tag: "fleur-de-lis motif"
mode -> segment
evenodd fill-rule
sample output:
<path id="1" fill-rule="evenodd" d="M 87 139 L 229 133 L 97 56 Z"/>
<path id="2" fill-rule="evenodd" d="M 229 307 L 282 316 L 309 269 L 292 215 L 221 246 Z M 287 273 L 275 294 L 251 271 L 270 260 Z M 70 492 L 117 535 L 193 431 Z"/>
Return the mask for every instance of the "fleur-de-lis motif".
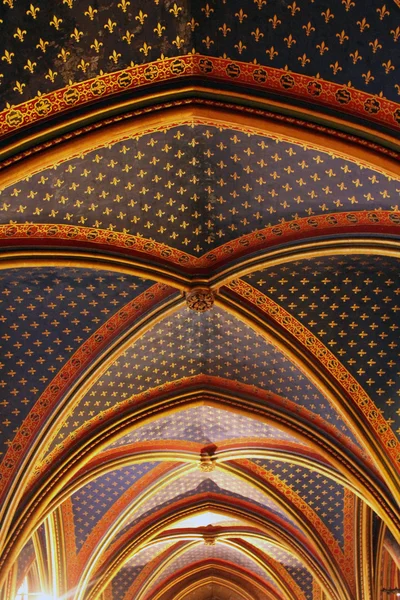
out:
<path id="1" fill-rule="evenodd" d="M 394 88 L 395 87 L 397 90 L 399 96 L 400 94 L 400 86 L 399 84 L 395 84 Z"/>
<path id="2" fill-rule="evenodd" d="M 369 72 L 362 74 L 362 76 L 365 80 L 365 84 L 367 85 L 372 81 L 375 79 L 372 75 L 370 70 L 367 71 Z"/>
<path id="3" fill-rule="evenodd" d="M 176 46 L 177 49 L 180 49 L 183 45 L 185 41 L 183 37 L 182 39 L 178 34 L 175 39 L 175 40 L 172 41 L 172 44 Z"/>
<path id="4" fill-rule="evenodd" d="M 342 68 L 339 64 L 337 60 L 334 64 L 330 64 L 330 68 L 332 68 L 334 76 L 335 75 L 340 71 L 343 69 Z"/>
<path id="5" fill-rule="evenodd" d="M 254 2 L 257 6 L 259 10 L 261 10 L 263 6 L 267 4 L 266 0 L 254 0 Z"/>
<path id="6" fill-rule="evenodd" d="M 323 53 L 329 50 L 329 48 L 326 44 L 325 41 L 322 41 L 321 44 L 317 44 L 316 46 L 317 50 L 318 48 L 321 56 L 322 55 L 325 54 Z"/>
<path id="7" fill-rule="evenodd" d="M 176 2 L 175 2 L 172 7 L 172 8 L 169 9 L 169 12 L 173 14 L 175 18 L 177 18 L 182 10 L 182 8 L 178 6 Z"/>
<path id="8" fill-rule="evenodd" d="M 290 5 L 288 5 L 288 9 L 290 10 L 292 16 L 295 16 L 296 12 L 300 12 L 300 7 L 298 7 L 296 1 L 295 1 Z"/>
<path id="9" fill-rule="evenodd" d="M 108 29 L 109 31 L 109 33 L 111 33 L 113 32 L 115 27 L 117 24 L 117 23 L 113 21 L 109 18 L 106 24 L 104 25 L 104 29 Z"/>
<path id="10" fill-rule="evenodd" d="M 63 0 L 63 4 L 67 4 L 70 9 L 72 9 L 73 5 L 73 1 L 75 0 Z"/>
<path id="11" fill-rule="evenodd" d="M 139 11 L 138 15 L 135 16 L 135 20 L 138 20 L 141 25 L 143 25 L 145 20 L 148 16 L 148 14 L 143 12 L 144 11 L 140 10 Z"/>
<path id="12" fill-rule="evenodd" d="M 163 31 L 167 28 L 164 26 L 162 26 L 160 22 L 158 22 L 156 27 L 152 30 L 156 33 L 157 33 L 158 37 L 162 37 Z"/>
<path id="13" fill-rule="evenodd" d="M 214 42 L 207 34 L 206 38 L 203 39 L 202 42 L 203 43 L 205 44 L 207 49 L 209 49 L 212 44 L 214 44 Z"/>
<path id="14" fill-rule="evenodd" d="M 134 34 L 127 30 L 125 33 L 126 34 L 122 36 L 122 40 L 126 41 L 128 45 L 130 45 L 133 38 L 134 38 Z"/>
<path id="15" fill-rule="evenodd" d="M 355 6 L 355 2 L 354 2 L 351 0 L 342 0 L 342 4 L 346 5 L 345 6 L 345 10 L 348 11 L 353 7 Z"/>
<path id="16" fill-rule="evenodd" d="M 200 26 L 199 25 L 199 24 L 192 16 L 192 18 L 187 24 L 188 27 L 190 27 L 192 32 L 194 32 L 196 27 Z"/>
<path id="17" fill-rule="evenodd" d="M 15 38 L 22 42 L 24 41 L 24 37 L 26 34 L 27 33 L 26 30 L 22 30 L 18 27 L 16 31 L 13 36 Z"/>
<path id="18" fill-rule="evenodd" d="M 206 6 L 201 8 L 201 11 L 205 13 L 206 18 L 209 18 L 214 11 L 214 9 L 210 7 L 210 6 L 207 2 Z"/>
<path id="19" fill-rule="evenodd" d="M 84 13 L 84 15 L 89 17 L 89 19 L 93 21 L 96 14 L 97 12 L 98 14 L 98 10 L 93 8 L 90 4 L 87 9 Z"/>
<path id="20" fill-rule="evenodd" d="M 35 62 L 33 62 L 29 59 L 28 58 L 26 65 L 24 65 L 24 70 L 28 70 L 31 73 L 33 73 L 35 68 L 37 65 L 37 63 Z"/>
<path id="21" fill-rule="evenodd" d="M 138 50 L 141 52 L 147 57 L 152 47 L 145 42 L 144 42 L 143 46 Z"/>
<path id="22" fill-rule="evenodd" d="M 363 19 L 361 21 L 357 21 L 357 23 L 355 24 L 359 25 L 360 31 L 361 32 L 362 32 L 366 29 L 369 29 L 370 27 L 370 26 L 367 22 L 366 18 L 364 16 Z"/>
<path id="23" fill-rule="evenodd" d="M 14 87 L 13 88 L 14 91 L 18 91 L 21 94 L 23 94 L 23 89 L 26 85 L 25 83 L 21 83 L 18 81 L 16 81 L 16 83 Z"/>
<path id="24" fill-rule="evenodd" d="M 77 68 L 81 70 L 84 73 L 86 73 L 88 66 L 89 68 L 89 63 L 84 61 L 84 59 L 80 59 L 82 60 L 78 63 Z"/>
<path id="25" fill-rule="evenodd" d="M 379 15 L 380 20 L 383 20 L 385 16 L 389 16 L 390 14 L 386 7 L 386 4 L 382 4 L 384 5 L 380 8 L 377 8 L 376 11 Z"/>
<path id="26" fill-rule="evenodd" d="M 222 23 L 224 24 L 220 27 L 219 28 L 219 32 L 220 30 L 225 38 L 227 35 L 231 30 L 232 29 L 228 27 L 226 23 Z"/>
<path id="27" fill-rule="evenodd" d="M 241 40 L 234 46 L 236 48 L 239 54 L 243 54 L 241 53 L 247 48 L 246 44 L 245 46 Z"/>
<path id="28" fill-rule="evenodd" d="M 392 63 L 391 59 L 390 58 L 387 62 L 383 62 L 382 65 L 384 67 L 386 75 L 387 74 L 391 73 L 389 72 L 395 69 L 395 67 Z"/>
<path id="29" fill-rule="evenodd" d="M 50 25 L 55 27 L 56 30 L 59 30 L 60 26 L 63 21 L 60 17 L 59 19 L 56 15 L 53 15 L 53 17 L 51 21 L 50 20 Z"/>
<path id="30" fill-rule="evenodd" d="M 356 65 L 357 61 L 362 60 L 362 56 L 360 55 L 358 50 L 354 50 L 356 51 L 354 53 L 350 53 L 349 55 L 352 59 L 354 65 L 355 63 Z"/>
<path id="31" fill-rule="evenodd" d="M 272 28 L 275 29 L 281 24 L 281 19 L 280 21 L 275 13 L 273 17 L 274 18 L 270 18 L 269 21 L 272 25 Z"/>
<path id="32" fill-rule="evenodd" d="M 392 36 L 393 34 L 394 42 L 397 42 L 400 37 L 400 26 L 397 26 L 396 29 L 391 30 L 390 33 Z"/>
<path id="33" fill-rule="evenodd" d="M 30 4 L 29 8 L 26 12 L 27 15 L 31 15 L 33 19 L 36 19 L 37 15 L 37 14 L 40 10 L 40 8 L 38 7 L 34 7 L 33 4 Z"/>
<path id="34" fill-rule="evenodd" d="M 372 42 L 369 42 L 369 46 L 372 48 L 372 52 L 375 54 L 378 50 L 382 48 L 382 47 L 381 43 L 380 45 L 378 39 L 376 39 Z"/>
<path id="35" fill-rule="evenodd" d="M 127 0 L 121 0 L 121 2 L 117 4 L 118 8 L 121 8 L 122 12 L 126 13 L 129 6 L 130 6 L 130 2 Z"/>
<path id="36" fill-rule="evenodd" d="M 2 61 L 6 61 L 9 64 L 13 63 L 12 62 L 12 58 L 16 55 L 12 52 L 7 51 L 9 50 L 5 50 L 4 54 L 1 58 Z"/>
<path id="37" fill-rule="evenodd" d="M 274 46 L 271 46 L 270 48 L 266 50 L 266 54 L 268 55 L 270 60 L 272 61 L 274 58 L 274 57 L 278 55 L 278 54 L 277 50 L 276 52 Z"/>
<path id="38" fill-rule="evenodd" d="M 235 15 L 238 19 L 240 23 L 243 23 L 243 20 L 249 16 L 245 13 L 244 12 L 242 8 L 240 8 L 240 9 Z"/>
<path id="39" fill-rule="evenodd" d="M 253 30 L 251 33 L 251 35 L 254 36 L 255 41 L 258 42 L 262 37 L 263 39 L 264 35 L 260 30 L 258 27 L 257 27 L 254 32 Z"/>
<path id="40" fill-rule="evenodd" d="M 113 61 L 115 65 L 116 64 L 117 64 L 119 59 L 121 56 L 121 54 L 116 52 L 115 48 L 110 56 L 109 54 L 109 59 Z"/>
<path id="41" fill-rule="evenodd" d="M 325 22 L 325 23 L 329 23 L 329 20 L 334 18 L 334 14 L 331 12 L 330 8 L 326 8 L 328 9 L 320 14 L 323 16 L 324 16 Z"/>
<path id="42" fill-rule="evenodd" d="M 70 54 L 70 52 L 65 50 L 64 47 L 57 56 L 59 58 L 65 63 L 66 62 L 68 57 Z"/>
<path id="43" fill-rule="evenodd" d="M 288 48 L 289 48 L 293 45 L 296 44 L 296 40 L 293 38 L 292 34 L 289 34 L 289 36 L 284 38 L 284 40 L 286 43 Z"/>
<path id="44" fill-rule="evenodd" d="M 344 30 L 340 31 L 342 32 L 336 34 L 336 36 L 339 40 L 339 42 L 341 45 L 347 40 L 349 40 L 349 36 L 346 35 Z"/>
<path id="45" fill-rule="evenodd" d="M 76 39 L 74 40 L 77 42 L 79 42 L 80 38 L 83 36 L 83 32 L 78 30 L 76 27 L 75 27 L 73 32 L 70 34 L 70 38 Z"/>
<path id="46" fill-rule="evenodd" d="M 310 63 L 310 59 L 307 56 L 305 52 L 303 55 L 298 57 L 298 60 L 303 68 L 304 66 L 305 68 L 306 64 Z"/>
<path id="47" fill-rule="evenodd" d="M 11 8 L 13 8 L 14 4 L 14 0 L 3 0 L 3 4 L 7 5 Z"/>
<path id="48" fill-rule="evenodd" d="M 310 21 L 306 24 L 308 25 L 304 25 L 301 27 L 305 30 L 306 36 L 310 36 L 310 35 L 314 30 L 315 32 L 315 27 L 313 27 Z"/>
<path id="49" fill-rule="evenodd" d="M 55 78 L 58 74 L 58 72 L 54 71 L 51 69 L 49 69 L 47 75 L 46 73 L 45 78 L 49 80 L 54 84 Z"/>
<path id="50" fill-rule="evenodd" d="M 100 50 L 103 45 L 103 43 L 98 41 L 95 37 L 93 44 L 91 44 L 90 48 L 94 49 L 96 53 L 99 53 Z"/>

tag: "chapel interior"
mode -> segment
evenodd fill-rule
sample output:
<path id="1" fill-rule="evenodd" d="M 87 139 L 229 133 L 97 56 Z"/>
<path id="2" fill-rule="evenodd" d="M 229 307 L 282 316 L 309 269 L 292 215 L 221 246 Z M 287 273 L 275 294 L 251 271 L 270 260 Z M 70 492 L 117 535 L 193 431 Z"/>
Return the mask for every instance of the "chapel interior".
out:
<path id="1" fill-rule="evenodd" d="M 0 0 L 0 600 L 396 600 L 400 591 L 400 0 Z"/>

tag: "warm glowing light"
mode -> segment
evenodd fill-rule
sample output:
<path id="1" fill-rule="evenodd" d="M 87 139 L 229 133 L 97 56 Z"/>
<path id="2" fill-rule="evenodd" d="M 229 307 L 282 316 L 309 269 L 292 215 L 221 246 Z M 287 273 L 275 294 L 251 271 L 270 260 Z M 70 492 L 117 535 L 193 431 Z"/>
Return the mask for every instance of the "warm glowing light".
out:
<path id="1" fill-rule="evenodd" d="M 204 527 L 208 525 L 214 525 L 223 521 L 229 520 L 223 515 L 216 512 L 206 511 L 191 517 L 185 518 L 175 523 L 172 528 L 189 528 Z"/>

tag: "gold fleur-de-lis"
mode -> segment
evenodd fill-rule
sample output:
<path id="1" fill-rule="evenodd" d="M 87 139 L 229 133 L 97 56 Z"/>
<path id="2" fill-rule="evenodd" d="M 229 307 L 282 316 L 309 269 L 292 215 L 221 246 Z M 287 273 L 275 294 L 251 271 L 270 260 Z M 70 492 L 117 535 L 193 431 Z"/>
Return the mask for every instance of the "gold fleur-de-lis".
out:
<path id="1" fill-rule="evenodd" d="M 306 24 L 308 25 L 304 25 L 301 27 L 305 30 L 306 36 L 310 36 L 310 35 L 314 30 L 315 32 L 315 27 L 313 27 L 310 21 Z"/>
<path id="2" fill-rule="evenodd" d="M 240 8 L 240 9 L 235 15 L 239 20 L 240 23 L 243 23 L 243 20 L 249 16 L 245 13 L 244 12 L 242 8 Z"/>
<path id="3" fill-rule="evenodd" d="M 78 30 L 76 27 L 75 27 L 73 32 L 70 34 L 70 38 L 72 38 L 76 40 L 76 42 L 79 42 L 81 37 L 83 36 L 83 32 Z"/>
<path id="4" fill-rule="evenodd" d="M 307 56 L 305 52 L 303 55 L 298 57 L 298 60 L 303 68 L 304 67 L 307 66 L 305 65 L 311 62 L 309 58 Z"/>
<path id="5" fill-rule="evenodd" d="M 360 55 L 358 50 L 354 50 L 356 51 L 354 53 L 350 53 L 349 55 L 352 59 L 354 65 L 355 63 L 356 65 L 357 61 L 362 60 L 362 56 Z"/>
<path id="6" fill-rule="evenodd" d="M 60 52 L 57 56 L 59 58 L 65 63 L 66 62 L 68 57 L 70 54 L 70 52 L 65 50 L 63 47 Z"/>
<path id="7" fill-rule="evenodd" d="M 44 40 L 41 37 L 39 41 L 39 42 L 36 46 L 36 48 L 41 50 L 44 54 L 46 51 L 46 46 L 49 45 L 49 42 Z"/>
<path id="8" fill-rule="evenodd" d="M 63 0 L 63 4 L 67 4 L 70 9 L 72 9 L 73 5 L 73 1 L 75 0 Z"/>
<path id="9" fill-rule="evenodd" d="M 162 26 L 160 22 L 158 22 L 156 27 L 152 30 L 156 33 L 157 33 L 158 37 L 162 37 L 163 31 L 167 28 L 164 26 Z"/>
<path id="10" fill-rule="evenodd" d="M 382 48 L 382 47 L 381 43 L 380 45 L 378 39 L 376 39 L 372 42 L 369 42 L 369 46 L 372 48 L 372 52 L 375 54 L 378 50 Z"/>
<path id="11" fill-rule="evenodd" d="M 131 3 L 127 0 L 121 0 L 121 2 L 117 5 L 119 9 L 120 7 L 123 13 L 127 12 L 128 7 L 130 4 Z"/>
<path id="12" fill-rule="evenodd" d="M 295 16 L 296 12 L 300 12 L 300 7 L 298 7 L 296 2 L 295 0 L 292 4 L 287 7 L 290 11 L 292 16 Z"/>
<path id="13" fill-rule="evenodd" d="M 190 27 L 192 32 L 194 32 L 196 27 L 200 26 L 199 25 L 199 24 L 192 16 L 191 22 L 190 20 L 187 24 L 188 27 Z"/>
<path id="14" fill-rule="evenodd" d="M 13 8 L 14 4 L 14 0 L 3 0 L 3 4 L 7 5 L 10 7 L 8 8 Z"/>
<path id="15" fill-rule="evenodd" d="M 390 14 L 386 7 L 386 4 L 382 4 L 384 5 L 380 8 L 377 8 L 376 11 L 379 15 L 380 20 L 383 20 L 385 16 L 389 16 Z"/>
<path id="16" fill-rule="evenodd" d="M 58 74 L 58 72 L 54 71 L 51 69 L 49 69 L 47 74 L 45 75 L 45 79 L 49 79 L 53 84 L 55 80 L 55 78 Z"/>
<path id="17" fill-rule="evenodd" d="M 284 40 L 286 43 L 288 48 L 291 48 L 292 45 L 296 44 L 296 40 L 293 38 L 292 34 L 289 34 L 289 36 L 284 38 Z"/>
<path id="18" fill-rule="evenodd" d="M 89 19 L 93 21 L 96 14 L 97 12 L 98 14 L 98 10 L 93 8 L 90 4 L 87 9 L 84 13 L 84 15 L 89 17 Z"/>
<path id="19" fill-rule="evenodd" d="M 343 69 L 342 68 L 339 64 L 337 60 L 335 63 L 331 64 L 330 63 L 330 68 L 332 68 L 334 76 L 335 75 L 340 71 Z"/>
<path id="20" fill-rule="evenodd" d="M 384 67 L 386 75 L 387 74 L 391 73 L 389 72 L 395 69 L 395 67 L 392 63 L 391 59 L 390 58 L 387 62 L 383 62 L 382 65 Z"/>
<path id="21" fill-rule="evenodd" d="M 342 45 L 345 41 L 349 39 L 349 36 L 346 35 L 344 30 L 340 31 L 342 32 L 336 34 L 336 36 L 339 40 L 339 43 Z"/>
<path id="22" fill-rule="evenodd" d="M 93 44 L 91 44 L 90 48 L 94 49 L 96 53 L 99 53 L 100 49 L 103 45 L 103 43 L 98 41 L 95 37 Z"/>
<path id="23" fill-rule="evenodd" d="M 24 70 L 28 70 L 31 73 L 33 73 L 35 68 L 37 65 L 37 63 L 35 62 L 33 62 L 29 59 L 28 58 L 26 65 L 24 65 Z"/>
<path id="24" fill-rule="evenodd" d="M 145 20 L 148 16 L 148 14 L 143 12 L 144 11 L 140 10 L 139 11 L 138 15 L 135 16 L 135 20 L 138 20 L 141 25 L 143 25 Z"/>
<path id="25" fill-rule="evenodd" d="M 323 52 L 325 52 L 329 50 L 329 48 L 326 44 L 325 41 L 322 41 L 321 44 L 317 44 L 316 46 L 317 50 L 318 48 L 321 56 L 325 53 Z"/>
<path id="26" fill-rule="evenodd" d="M 224 24 L 220 27 L 219 26 L 219 31 L 221 31 L 223 35 L 223 37 L 226 37 L 227 35 L 231 30 L 232 29 L 228 27 L 226 23 L 222 23 Z"/>
<path id="27" fill-rule="evenodd" d="M 331 12 L 330 8 L 326 8 L 328 9 L 320 14 L 323 16 L 324 16 L 325 22 L 325 23 L 329 23 L 329 20 L 334 18 L 334 14 Z"/>
<path id="28" fill-rule="evenodd" d="M 40 8 L 38 7 L 34 7 L 33 4 L 30 4 L 29 8 L 26 12 L 27 15 L 31 15 L 33 19 L 36 19 L 37 15 L 37 14 L 40 10 Z"/>
<path id="29" fill-rule="evenodd" d="M 63 21 L 60 17 L 59 19 L 56 15 L 53 15 L 53 17 L 51 21 L 50 20 L 50 25 L 55 27 L 56 30 L 59 30 L 60 26 Z"/>
<path id="30" fill-rule="evenodd" d="M 13 63 L 12 62 L 12 58 L 16 55 L 12 52 L 7 51 L 9 50 L 5 50 L 4 54 L 1 58 L 2 61 L 6 61 L 9 64 Z"/>
<path id="31" fill-rule="evenodd" d="M 138 50 L 141 52 L 147 57 L 152 47 L 145 42 L 144 42 L 143 46 Z"/>
<path id="32" fill-rule="evenodd" d="M 169 9 L 169 12 L 173 14 L 175 18 L 177 18 L 182 10 L 182 8 L 178 6 L 176 2 L 175 2 L 172 7 L 172 8 Z"/>
<path id="33" fill-rule="evenodd" d="M 206 6 L 201 8 L 201 11 L 205 13 L 206 18 L 209 18 L 214 11 L 214 9 L 210 7 L 210 6 L 207 2 Z"/>
<path id="34" fill-rule="evenodd" d="M 278 55 L 278 54 L 277 50 L 276 52 L 274 46 L 271 46 L 270 48 L 266 50 L 266 54 L 268 55 L 270 60 L 272 61 L 274 58 L 274 57 Z"/>
<path id="35" fill-rule="evenodd" d="M 109 54 L 109 59 L 113 61 L 115 65 L 116 64 L 117 64 L 119 59 L 121 56 L 121 54 L 116 52 L 115 48 L 110 56 Z"/>
<path id="36" fill-rule="evenodd" d="M 281 19 L 280 21 L 275 13 L 273 17 L 274 18 L 270 18 L 269 21 L 272 25 L 272 28 L 275 29 L 281 24 Z"/>
<path id="37" fill-rule="evenodd" d="M 361 32 L 362 32 L 366 29 L 370 28 L 370 26 L 367 22 L 366 18 L 364 16 L 363 19 L 361 21 L 357 21 L 356 24 L 359 25 L 360 31 Z"/>
<path id="38" fill-rule="evenodd" d="M 367 71 L 369 72 L 362 74 L 362 76 L 365 80 L 365 84 L 367 85 L 372 81 L 375 79 L 372 75 L 370 70 Z"/>
<path id="39" fill-rule="evenodd" d="M 346 5 L 345 6 L 345 10 L 348 11 L 353 7 L 355 6 L 355 2 L 354 2 L 351 0 L 342 0 L 342 4 Z"/>
<path id="40" fill-rule="evenodd" d="M 262 38 L 264 37 L 264 33 L 262 33 L 258 27 L 253 31 L 252 30 L 251 35 L 254 36 L 255 41 L 257 42 Z"/>
<path id="41" fill-rule="evenodd" d="M 214 44 L 214 42 L 207 34 L 206 38 L 203 39 L 202 42 L 203 43 L 205 44 L 207 49 L 209 49 L 212 44 Z"/>
<path id="42" fill-rule="evenodd" d="M 87 69 L 89 66 L 89 62 L 85 62 L 84 59 L 80 59 L 82 60 L 78 63 L 77 68 L 81 70 L 84 73 L 86 73 Z"/>
<path id="43" fill-rule="evenodd" d="M 394 41 L 395 42 L 397 42 L 400 37 L 400 26 L 397 26 L 396 29 L 391 30 L 390 33 L 391 34 L 393 35 Z"/>
<path id="44" fill-rule="evenodd" d="M 18 27 L 16 31 L 13 36 L 15 38 L 22 42 L 24 41 L 24 37 L 26 34 L 27 33 L 26 30 L 22 30 Z"/>
<path id="45" fill-rule="evenodd" d="M 16 81 L 16 83 L 14 87 L 13 88 L 14 91 L 18 91 L 21 94 L 23 94 L 23 89 L 26 85 L 25 83 L 21 83 L 18 81 Z"/>
<path id="46" fill-rule="evenodd" d="M 134 38 L 134 34 L 127 30 L 124 36 L 122 36 L 122 39 L 128 43 L 128 45 L 130 45 L 133 38 Z"/>
<path id="47" fill-rule="evenodd" d="M 239 44 L 235 44 L 234 46 L 237 50 L 239 54 L 243 54 L 241 53 L 247 48 L 246 44 L 245 46 L 241 40 L 237 43 Z"/>
<path id="48" fill-rule="evenodd" d="M 183 45 L 185 41 L 183 37 L 182 39 L 178 34 L 175 39 L 175 40 L 172 41 L 172 44 L 176 46 L 177 49 L 180 49 Z"/>
<path id="49" fill-rule="evenodd" d="M 394 88 L 395 87 L 397 90 L 399 96 L 400 94 L 400 86 L 399 84 L 395 84 Z"/>
<path id="50" fill-rule="evenodd" d="M 117 24 L 117 23 L 113 21 L 109 18 L 106 24 L 104 25 L 104 29 L 108 29 L 110 34 L 111 33 L 112 33 L 114 29 Z"/>
<path id="51" fill-rule="evenodd" d="M 254 0 L 254 2 L 257 6 L 259 10 L 261 10 L 264 4 L 265 5 L 267 4 L 266 0 Z"/>

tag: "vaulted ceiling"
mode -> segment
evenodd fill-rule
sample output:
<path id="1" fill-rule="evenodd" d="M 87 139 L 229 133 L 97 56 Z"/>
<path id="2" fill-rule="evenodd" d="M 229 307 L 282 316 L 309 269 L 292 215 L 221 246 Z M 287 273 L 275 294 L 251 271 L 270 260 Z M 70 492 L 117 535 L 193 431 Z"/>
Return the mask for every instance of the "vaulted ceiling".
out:
<path id="1" fill-rule="evenodd" d="M 3 600 L 26 600 L 32 595 L 109 600 L 376 600 L 400 586 L 399 472 L 400 458 L 399 269 L 400 207 L 400 6 L 398 0 L 365 3 L 360 0 L 148 0 L 67 0 L 45 3 L 3 0 L 0 9 L 0 412 L 0 588 Z"/>

